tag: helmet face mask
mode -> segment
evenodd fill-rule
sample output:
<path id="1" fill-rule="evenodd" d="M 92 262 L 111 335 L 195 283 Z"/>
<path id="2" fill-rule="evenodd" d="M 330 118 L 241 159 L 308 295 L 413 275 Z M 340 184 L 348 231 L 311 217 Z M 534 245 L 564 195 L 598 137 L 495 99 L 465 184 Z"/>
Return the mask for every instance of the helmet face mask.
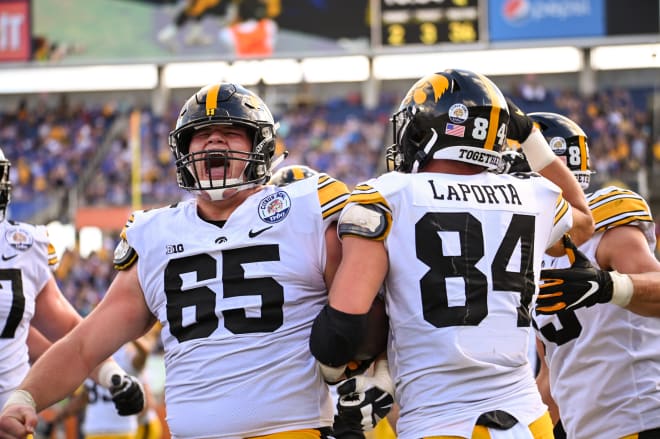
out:
<path id="1" fill-rule="evenodd" d="M 529 116 L 539 128 L 549 144 L 554 153 L 564 162 L 574 175 L 584 191 L 589 187 L 591 174 L 589 155 L 588 139 L 585 133 L 575 122 L 564 116 L 554 113 L 538 112 L 536 113 L 530 113 Z"/>
<path id="2" fill-rule="evenodd" d="M 3 152 L 0 149 L 0 212 L 2 215 L 2 219 L 6 218 L 6 213 L 8 205 L 11 200 L 11 195 L 12 185 L 10 179 L 10 173 L 11 165 L 9 161 L 5 156 Z"/>
<path id="3" fill-rule="evenodd" d="M 464 70 L 447 70 L 426 76 L 415 83 L 408 92 L 397 111 L 392 118 L 394 144 L 386 150 L 387 169 L 408 173 L 418 172 L 430 159 L 443 159 L 454 160 L 494 169 L 498 167 L 500 160 L 500 151 L 505 143 L 509 116 L 508 108 L 504 97 L 497 87 L 487 77 Z"/>
<path id="4" fill-rule="evenodd" d="M 205 193 L 215 200 L 225 198 L 225 189 L 244 190 L 266 182 L 270 176 L 271 160 L 275 151 L 276 125 L 270 112 L 266 105 L 257 95 L 237 84 L 218 83 L 205 86 L 187 100 L 182 108 L 175 129 L 169 134 L 169 144 L 175 159 L 178 185 L 183 189 Z M 210 125 L 235 126 L 245 128 L 253 143 L 249 152 L 230 149 L 210 149 L 190 154 L 190 143 L 194 132 Z M 210 169 L 211 164 L 220 161 L 225 168 L 225 177 L 214 179 L 207 175 L 199 175 L 195 165 L 203 163 L 202 169 Z M 227 173 L 232 161 L 239 161 L 244 168 L 241 178 L 228 178 Z"/>

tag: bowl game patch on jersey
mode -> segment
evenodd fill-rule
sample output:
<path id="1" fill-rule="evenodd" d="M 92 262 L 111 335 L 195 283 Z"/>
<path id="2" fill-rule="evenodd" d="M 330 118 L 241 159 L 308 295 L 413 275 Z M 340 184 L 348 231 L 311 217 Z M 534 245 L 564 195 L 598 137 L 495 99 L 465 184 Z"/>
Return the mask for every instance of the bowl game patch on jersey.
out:
<path id="1" fill-rule="evenodd" d="M 10 246 L 18 250 L 24 251 L 30 248 L 33 244 L 33 239 L 32 235 L 28 232 L 19 228 L 11 228 L 5 232 L 5 237 Z"/>
<path id="2" fill-rule="evenodd" d="M 283 191 L 279 191 L 269 195 L 261 200 L 258 205 L 258 210 L 259 216 L 265 223 L 272 224 L 282 221 L 289 213 L 291 206 L 291 201 L 288 194 Z"/>

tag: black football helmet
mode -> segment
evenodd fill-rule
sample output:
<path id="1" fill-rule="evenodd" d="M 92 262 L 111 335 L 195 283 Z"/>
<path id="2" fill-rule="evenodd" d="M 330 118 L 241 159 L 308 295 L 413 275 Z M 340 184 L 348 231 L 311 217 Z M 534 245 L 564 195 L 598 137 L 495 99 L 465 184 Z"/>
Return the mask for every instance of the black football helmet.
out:
<path id="1" fill-rule="evenodd" d="M 465 70 L 447 70 L 422 77 L 409 90 L 396 113 L 392 116 L 394 143 L 387 151 L 386 156 L 388 169 L 408 173 L 418 172 L 431 159 L 450 159 L 478 165 L 490 169 L 496 169 L 500 161 L 500 151 L 505 143 L 509 118 L 509 112 L 504 96 L 495 84 L 485 76 Z"/>
<path id="2" fill-rule="evenodd" d="M 549 144 L 554 153 L 563 160 L 575 176 L 582 188 L 586 190 L 590 183 L 591 174 L 589 157 L 588 138 L 582 129 L 574 122 L 570 119 L 560 114 L 547 112 L 536 112 L 527 114 L 539 128 Z"/>
<path id="3" fill-rule="evenodd" d="M 319 173 L 308 166 L 302 165 L 289 165 L 281 168 L 274 172 L 269 182 L 269 184 L 281 187 L 288 185 L 296 181 L 303 180 Z"/>
<path id="4" fill-rule="evenodd" d="M 5 219 L 8 205 L 11 199 L 11 195 L 12 185 L 10 179 L 10 171 L 11 165 L 9 160 L 5 156 L 2 150 L 0 150 L 0 214 L 3 216 L 0 219 Z"/>
<path id="5" fill-rule="evenodd" d="M 230 188 L 242 190 L 267 182 L 270 176 L 271 160 L 275 151 L 276 124 L 270 111 L 261 98 L 240 85 L 229 83 L 213 83 L 202 88 L 187 100 L 180 112 L 175 129 L 169 134 L 169 144 L 175 159 L 177 170 L 177 180 L 180 187 L 187 190 L 205 191 L 214 199 L 222 199 L 224 190 Z M 237 126 L 247 128 L 253 139 L 251 152 L 244 152 L 227 149 L 210 150 L 193 153 L 188 152 L 193 131 L 214 124 Z M 199 176 L 195 170 L 194 162 L 223 160 L 225 168 L 225 177 L 217 180 L 204 176 Z M 241 179 L 231 179 L 226 177 L 230 160 L 237 160 L 245 163 L 245 169 Z"/>

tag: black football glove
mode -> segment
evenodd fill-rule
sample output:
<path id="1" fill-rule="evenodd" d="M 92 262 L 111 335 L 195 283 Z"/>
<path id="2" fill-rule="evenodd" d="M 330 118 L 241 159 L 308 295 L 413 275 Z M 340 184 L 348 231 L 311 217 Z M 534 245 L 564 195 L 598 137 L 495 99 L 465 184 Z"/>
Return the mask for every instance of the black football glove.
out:
<path id="1" fill-rule="evenodd" d="M 536 303 L 536 313 L 541 314 L 554 314 L 559 311 L 593 306 L 598 303 L 607 303 L 612 300 L 613 292 L 613 282 L 609 272 L 595 268 L 586 257 L 566 235 L 563 240 L 567 255 L 572 264 L 570 268 L 564 269 L 546 269 L 541 271 L 541 277 L 540 291 Z"/>
<path id="2" fill-rule="evenodd" d="M 145 393 L 142 385 L 136 377 L 128 375 L 121 375 L 115 374 L 111 376 L 112 385 L 109 389 L 112 396 L 112 400 L 119 415 L 124 416 L 134 415 L 143 411 L 145 403 Z"/>
<path id="3" fill-rule="evenodd" d="M 528 138 L 533 128 L 533 120 L 525 114 L 516 104 L 507 97 L 506 101 L 509 108 L 510 118 L 509 120 L 507 137 L 522 143 Z"/>
<path id="4" fill-rule="evenodd" d="M 337 414 L 335 418 L 335 424 L 333 428 L 337 431 L 345 430 L 354 431 L 371 431 L 381 419 L 385 417 L 391 409 L 393 404 L 393 383 L 389 373 L 387 360 L 378 360 L 375 364 L 373 376 L 361 375 L 355 376 L 341 383 L 336 389 L 339 396 L 337 406 Z"/>

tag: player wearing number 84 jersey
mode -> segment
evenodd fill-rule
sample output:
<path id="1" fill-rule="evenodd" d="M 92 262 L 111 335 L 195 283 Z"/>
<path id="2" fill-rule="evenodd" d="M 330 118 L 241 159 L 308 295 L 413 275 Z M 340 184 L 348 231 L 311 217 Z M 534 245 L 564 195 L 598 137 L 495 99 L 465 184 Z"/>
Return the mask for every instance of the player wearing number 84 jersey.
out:
<path id="1" fill-rule="evenodd" d="M 534 301 L 543 253 L 577 222 L 588 230 L 592 225 L 588 215 L 578 215 L 562 195 L 559 187 L 536 174 L 502 175 L 487 171 L 498 166 L 500 149 L 505 140 L 509 113 L 504 97 L 488 78 L 468 71 L 448 70 L 424 77 L 412 87 L 393 118 L 395 143 L 388 152 L 395 170 L 356 186 L 340 218 L 338 228 L 342 241 L 342 260 L 330 290 L 329 304 L 317 318 L 312 331 L 312 351 L 320 362 L 337 367 L 352 356 L 352 348 L 343 340 L 350 340 L 343 328 L 354 322 L 355 328 L 384 281 L 386 308 L 390 321 L 388 360 L 395 386 L 394 398 L 401 408 L 397 426 L 398 438 L 447 437 L 549 438 L 553 434 L 549 416 L 536 387 L 527 356 L 531 327 L 530 309 Z M 462 138 L 447 132 L 447 121 L 463 124 Z"/>

